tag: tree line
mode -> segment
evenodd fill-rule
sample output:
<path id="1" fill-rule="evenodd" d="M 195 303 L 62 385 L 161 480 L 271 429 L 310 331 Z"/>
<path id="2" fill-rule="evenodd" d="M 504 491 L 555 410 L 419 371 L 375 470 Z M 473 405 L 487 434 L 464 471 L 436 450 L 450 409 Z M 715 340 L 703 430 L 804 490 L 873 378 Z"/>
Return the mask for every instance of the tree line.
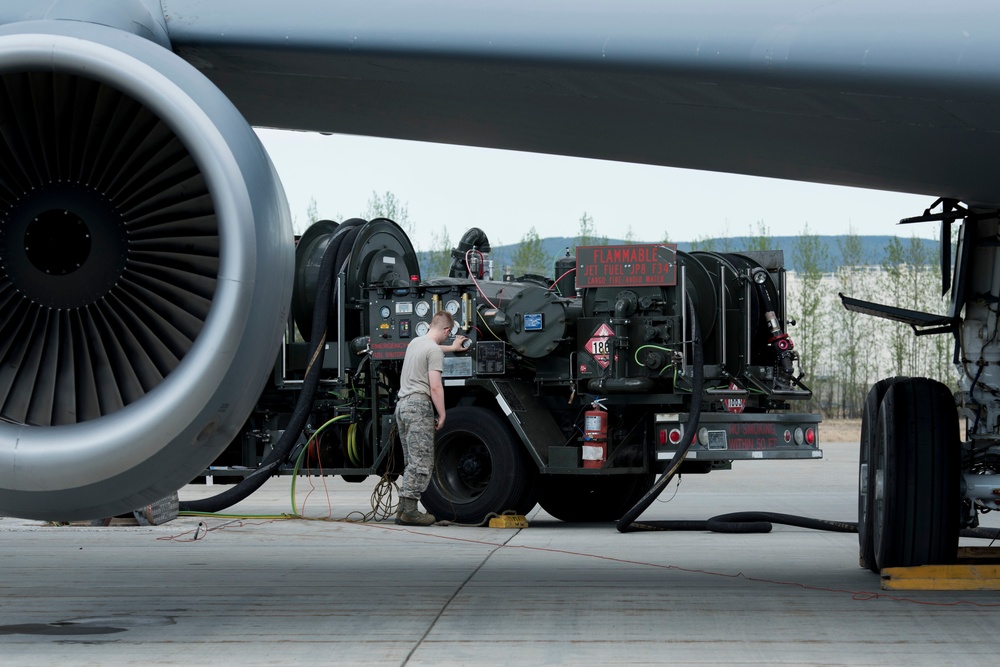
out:
<path id="1" fill-rule="evenodd" d="M 891 237 L 882 260 L 876 263 L 863 252 L 859 236 L 852 232 L 838 239 L 839 267 L 831 274 L 818 269 L 827 262 L 814 236 L 806 230 L 799 238 L 795 249 L 798 271 L 790 276 L 787 303 L 789 319 L 797 323 L 790 331 L 800 351 L 801 363 L 814 394 L 813 407 L 830 417 L 859 418 L 869 388 L 876 380 L 892 376 L 931 377 L 957 389 L 957 376 L 953 362 L 954 337 L 947 334 L 917 336 L 909 325 L 850 311 L 842 306 L 838 294 L 913 310 L 944 315 L 949 311 L 949 296 L 941 296 L 941 277 L 936 255 L 920 239 Z"/>

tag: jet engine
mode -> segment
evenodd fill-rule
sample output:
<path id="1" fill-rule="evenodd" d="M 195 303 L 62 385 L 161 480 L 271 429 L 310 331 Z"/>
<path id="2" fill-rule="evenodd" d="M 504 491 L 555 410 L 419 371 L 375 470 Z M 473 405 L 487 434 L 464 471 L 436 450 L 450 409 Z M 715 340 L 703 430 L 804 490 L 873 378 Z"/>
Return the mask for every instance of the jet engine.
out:
<path id="1" fill-rule="evenodd" d="M 146 39 L 122 31 L 79 21 L 38 21 L 0 30 L 0 514 L 29 518 L 70 520 L 115 515 L 160 499 L 191 480 L 230 442 L 248 416 L 272 367 L 289 310 L 294 262 L 293 237 L 287 203 L 275 170 L 252 129 L 225 96 L 199 72 L 170 51 Z"/>

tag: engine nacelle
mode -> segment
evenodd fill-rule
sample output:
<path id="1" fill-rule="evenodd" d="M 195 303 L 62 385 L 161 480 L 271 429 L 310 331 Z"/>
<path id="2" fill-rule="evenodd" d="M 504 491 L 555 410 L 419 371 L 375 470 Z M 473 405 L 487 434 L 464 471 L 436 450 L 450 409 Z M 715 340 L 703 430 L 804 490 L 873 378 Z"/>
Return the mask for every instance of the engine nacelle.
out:
<path id="1" fill-rule="evenodd" d="M 293 265 L 292 225 L 278 176 L 254 132 L 224 95 L 199 72 L 165 48 L 122 31 L 77 21 L 38 21 L 0 30 L 0 351 L 0 514 L 42 519 L 79 519 L 115 515 L 158 500 L 191 480 L 231 441 L 251 410 L 272 367 L 289 308 Z"/>

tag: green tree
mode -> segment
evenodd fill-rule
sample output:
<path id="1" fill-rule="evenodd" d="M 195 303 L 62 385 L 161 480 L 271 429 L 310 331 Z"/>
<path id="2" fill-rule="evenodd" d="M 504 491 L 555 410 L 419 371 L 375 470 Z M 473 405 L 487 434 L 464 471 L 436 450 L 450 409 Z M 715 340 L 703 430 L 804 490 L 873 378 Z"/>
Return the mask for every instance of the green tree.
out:
<path id="1" fill-rule="evenodd" d="M 706 237 L 708 236 L 700 236 L 699 238 L 691 242 L 690 247 L 691 252 L 701 251 L 712 252 L 716 251 L 717 239 Z"/>
<path id="2" fill-rule="evenodd" d="M 608 236 L 597 236 L 593 217 L 584 211 L 579 221 L 579 225 L 580 233 L 576 240 L 576 246 L 604 245 L 608 244 Z"/>
<path id="3" fill-rule="evenodd" d="M 532 227 L 522 238 L 512 260 L 514 274 L 518 276 L 526 274 L 547 275 L 551 272 L 550 259 L 544 251 L 542 241 L 534 227 Z"/>
<path id="4" fill-rule="evenodd" d="M 877 350 L 873 349 L 871 318 L 839 306 L 835 308 L 834 326 L 830 327 L 829 345 L 834 352 L 833 358 L 837 360 L 834 369 L 837 373 L 840 401 L 839 416 L 853 418 L 859 416 L 868 388 L 872 366 L 877 363 Z M 841 256 L 840 266 L 835 274 L 839 293 L 858 298 L 865 298 L 867 294 L 866 276 L 869 272 L 861 240 L 852 228 L 837 241 Z"/>
<path id="5" fill-rule="evenodd" d="M 586 212 L 584 212 L 579 220 L 579 235 L 577 238 L 577 245 L 582 246 L 595 245 L 596 241 L 593 217 Z"/>
<path id="6" fill-rule="evenodd" d="M 629 225 L 626 232 L 624 240 L 624 245 L 633 245 L 638 243 L 633 230 L 632 225 Z"/>
<path id="7" fill-rule="evenodd" d="M 362 217 L 367 220 L 383 217 L 395 221 L 413 240 L 414 234 L 414 226 L 409 217 L 407 204 L 400 201 L 393 192 L 387 191 L 381 195 L 373 191 Z"/>
<path id="8" fill-rule="evenodd" d="M 753 251 L 764 251 L 772 249 L 772 245 L 769 227 L 765 224 L 763 220 L 758 220 L 757 225 L 756 234 L 751 227 L 751 233 L 748 250 Z"/>
<path id="9" fill-rule="evenodd" d="M 821 356 L 820 333 L 826 329 L 823 319 L 823 307 L 824 295 L 821 286 L 823 275 L 823 268 L 828 264 L 828 254 L 825 246 L 817 235 L 811 234 L 807 223 L 794 243 L 793 251 L 794 264 L 797 268 L 798 288 L 795 298 L 791 300 L 790 309 L 793 318 L 797 323 L 795 337 L 796 347 L 799 351 L 800 365 L 807 382 L 816 385 L 823 380 L 815 375 Z M 815 391 L 821 390 L 818 386 L 812 386 Z"/>
<path id="10" fill-rule="evenodd" d="M 427 277 L 439 277 L 448 275 L 451 265 L 452 260 L 451 255 L 451 242 L 446 225 L 441 231 L 432 233 L 431 238 L 431 247 L 428 253 L 427 269 L 426 274 Z"/>
<path id="11" fill-rule="evenodd" d="M 725 253 L 734 251 L 733 242 L 729 228 L 728 219 L 725 223 L 722 234 L 714 239 L 713 247 L 714 246 L 713 252 L 723 252 Z M 743 250 L 740 248 L 736 250 Z"/>
<path id="12" fill-rule="evenodd" d="M 909 298 L 907 307 L 919 311 L 944 314 L 949 313 L 950 299 L 941 295 L 941 280 L 937 253 L 921 239 L 911 236 L 907 249 L 907 261 L 912 270 L 908 291 Z M 953 337 L 948 335 L 916 336 L 910 332 L 912 375 L 932 377 L 957 389 L 954 368 L 951 362 L 952 355 Z"/>
<path id="13" fill-rule="evenodd" d="M 320 220 L 317 202 L 315 198 L 311 197 L 307 206 L 306 212 L 307 222 L 309 226 Z"/>
<path id="14" fill-rule="evenodd" d="M 306 209 L 306 221 L 304 225 L 300 224 L 297 214 L 292 216 L 293 233 L 300 235 L 313 224 L 319 220 L 318 207 L 315 198 L 311 197 Z"/>
<path id="15" fill-rule="evenodd" d="M 893 305 L 904 307 L 904 295 L 907 290 L 908 274 L 911 268 L 904 265 L 904 252 L 901 240 L 894 236 L 889 240 L 881 265 L 885 277 L 881 282 L 883 288 L 888 290 L 888 301 Z M 911 353 L 910 346 L 911 335 L 907 326 L 900 323 L 892 323 L 889 332 L 888 344 L 890 355 L 890 372 L 894 375 L 911 374 L 911 369 L 906 367 Z"/>
<path id="16" fill-rule="evenodd" d="M 910 237 L 906 250 L 905 261 L 910 269 L 909 273 L 907 307 L 915 310 L 934 311 L 941 306 L 940 289 L 935 289 L 935 283 L 939 284 L 935 263 L 936 256 L 924 242 L 915 236 Z"/>
<path id="17" fill-rule="evenodd" d="M 491 274 L 494 279 L 501 280 L 506 268 L 511 267 L 511 261 L 509 249 L 507 249 L 499 238 L 490 244 L 492 249 L 488 259 L 492 264 L 492 272 Z"/>

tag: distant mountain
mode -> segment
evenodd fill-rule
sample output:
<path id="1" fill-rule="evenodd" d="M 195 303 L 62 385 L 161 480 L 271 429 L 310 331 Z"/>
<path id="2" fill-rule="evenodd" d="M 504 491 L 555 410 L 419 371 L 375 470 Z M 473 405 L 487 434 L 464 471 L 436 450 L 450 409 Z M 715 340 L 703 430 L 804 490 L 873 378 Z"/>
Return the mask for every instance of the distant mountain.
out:
<path id="1" fill-rule="evenodd" d="M 692 245 L 697 245 L 697 250 L 710 250 L 714 252 L 739 252 L 748 248 L 752 241 L 751 237 L 744 236 L 704 240 L 696 243 L 684 242 L 677 243 L 679 251 L 692 252 Z M 883 260 L 892 235 L 859 236 L 862 247 L 863 264 L 880 265 Z M 799 236 L 769 236 L 769 249 L 783 250 L 786 269 L 795 272 L 795 246 Z M 845 236 L 818 236 L 826 252 L 827 261 L 822 271 L 832 272 L 843 263 L 839 243 Z M 568 247 L 571 253 L 576 244 L 577 237 L 552 237 L 542 239 L 543 250 L 553 259 L 563 256 Z M 501 265 L 510 263 L 520 244 L 494 246 L 491 256 L 496 262 L 496 275 L 502 274 Z M 939 251 L 938 241 L 926 239 L 918 239 L 926 256 L 930 258 L 931 263 L 936 263 Z M 428 252 L 419 253 L 420 264 L 426 267 Z M 905 249 L 909 247 L 910 237 L 900 237 Z M 623 239 L 608 239 L 607 244 L 623 244 Z"/>

